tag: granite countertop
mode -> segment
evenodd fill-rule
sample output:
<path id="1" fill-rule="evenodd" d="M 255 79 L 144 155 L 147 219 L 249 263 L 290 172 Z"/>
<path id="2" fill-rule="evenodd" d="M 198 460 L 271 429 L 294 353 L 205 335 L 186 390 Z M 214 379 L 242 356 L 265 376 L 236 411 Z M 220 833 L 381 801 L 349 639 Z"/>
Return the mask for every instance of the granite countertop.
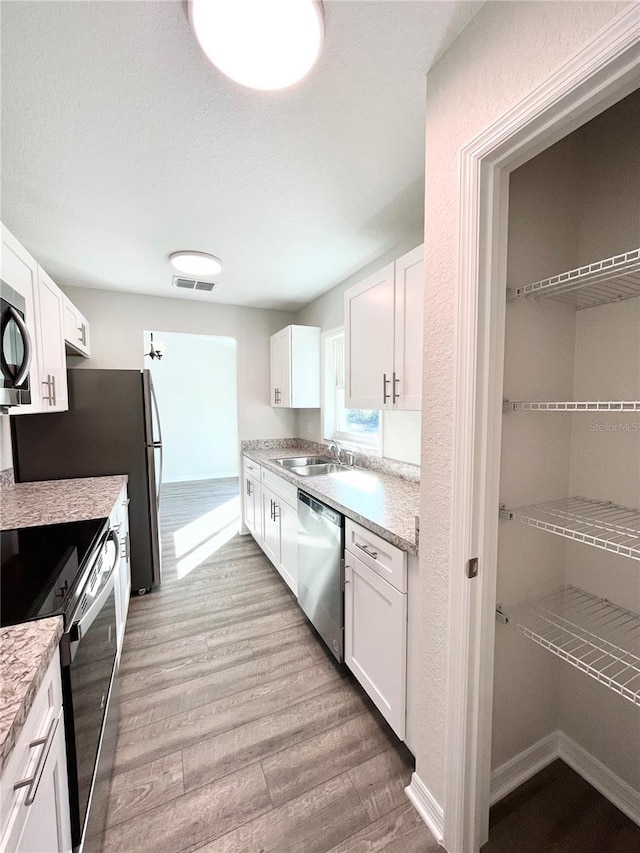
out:
<path id="1" fill-rule="evenodd" d="M 63 629 L 63 617 L 57 616 L 18 625 L 0 628 L 0 768 L 1 772 L 21 731 L 39 687 L 58 648 Z"/>
<path id="2" fill-rule="evenodd" d="M 110 476 L 21 483 L 0 487 L 0 530 L 80 521 L 108 517 L 111 512 L 120 492 L 127 481 L 127 475 Z"/>
<path id="3" fill-rule="evenodd" d="M 415 525 L 415 520 L 419 513 L 419 482 L 368 469 L 357 468 L 349 472 L 309 477 L 301 477 L 276 464 L 271 460 L 308 454 L 305 448 L 286 447 L 277 449 L 243 449 L 243 454 L 302 489 L 306 493 L 324 502 L 401 549 L 414 554 L 418 553 Z"/>

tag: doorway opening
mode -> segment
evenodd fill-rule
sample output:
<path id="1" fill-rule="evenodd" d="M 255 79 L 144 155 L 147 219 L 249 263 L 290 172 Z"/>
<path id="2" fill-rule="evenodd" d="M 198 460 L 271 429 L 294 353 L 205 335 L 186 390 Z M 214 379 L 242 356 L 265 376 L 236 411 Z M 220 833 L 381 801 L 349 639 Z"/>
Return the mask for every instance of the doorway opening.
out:
<path id="1" fill-rule="evenodd" d="M 171 332 L 154 329 L 144 332 L 145 367 L 150 370 L 158 403 L 163 440 L 163 457 L 160 510 L 164 584 L 180 581 L 196 569 L 205 565 L 239 531 L 241 514 L 239 490 L 236 339 L 228 337 Z M 153 351 L 161 357 L 147 357 L 151 351 L 151 334 L 153 334 Z"/>

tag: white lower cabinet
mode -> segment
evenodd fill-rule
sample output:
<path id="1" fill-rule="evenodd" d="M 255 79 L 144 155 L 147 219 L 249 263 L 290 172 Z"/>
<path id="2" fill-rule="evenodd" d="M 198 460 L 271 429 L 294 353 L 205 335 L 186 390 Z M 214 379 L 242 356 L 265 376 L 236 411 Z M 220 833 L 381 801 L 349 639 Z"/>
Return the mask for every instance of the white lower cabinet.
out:
<path id="1" fill-rule="evenodd" d="M 71 836 L 60 663 L 59 656 L 55 654 L 30 710 L 25 723 L 2 774 L 0 785 L 2 800 L 0 853 L 69 853 L 71 849 Z"/>
<path id="2" fill-rule="evenodd" d="M 260 543 L 263 535 L 262 530 L 262 526 L 261 487 L 259 479 L 249 474 L 245 474 L 244 483 L 244 507 L 245 523 L 248 528 L 254 537 Z"/>
<path id="3" fill-rule="evenodd" d="M 297 541 L 298 529 L 297 506 L 297 487 L 245 456 L 243 460 L 243 491 L 244 523 L 293 593 L 297 596 Z"/>
<path id="4" fill-rule="evenodd" d="M 297 595 L 297 507 L 292 506 L 263 483 L 262 492 L 263 549 L 291 590 Z"/>
<path id="5" fill-rule="evenodd" d="M 406 567 L 398 583 L 399 589 L 382 576 L 378 567 L 372 568 L 347 549 L 345 553 L 345 662 L 400 739 L 405 740 L 406 715 L 407 623 Z M 387 544 L 387 549 L 398 552 L 406 566 L 406 554 Z M 366 559 L 375 564 L 376 558 L 369 555 Z M 379 553 L 369 548 L 370 555 Z M 347 522 L 347 528 L 354 526 L 352 522 Z M 367 531 L 369 540 L 374 536 Z"/>

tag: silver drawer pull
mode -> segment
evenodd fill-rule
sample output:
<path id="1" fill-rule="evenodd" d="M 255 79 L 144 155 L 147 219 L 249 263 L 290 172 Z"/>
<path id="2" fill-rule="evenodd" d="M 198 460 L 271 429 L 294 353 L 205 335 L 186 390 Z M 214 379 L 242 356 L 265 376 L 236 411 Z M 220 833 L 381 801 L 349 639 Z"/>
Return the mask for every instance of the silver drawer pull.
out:
<path id="1" fill-rule="evenodd" d="M 30 749 L 39 746 L 43 746 L 32 776 L 26 778 L 14 784 L 14 790 L 28 786 L 30 787 L 23 805 L 29 806 L 34 802 L 47 758 L 58 726 L 58 717 L 54 717 L 51 721 L 46 735 L 30 742 Z"/>
<path id="2" fill-rule="evenodd" d="M 370 551 L 366 545 L 362 545 L 356 542 L 354 544 L 360 549 L 373 559 L 378 560 L 378 553 L 374 551 Z"/>

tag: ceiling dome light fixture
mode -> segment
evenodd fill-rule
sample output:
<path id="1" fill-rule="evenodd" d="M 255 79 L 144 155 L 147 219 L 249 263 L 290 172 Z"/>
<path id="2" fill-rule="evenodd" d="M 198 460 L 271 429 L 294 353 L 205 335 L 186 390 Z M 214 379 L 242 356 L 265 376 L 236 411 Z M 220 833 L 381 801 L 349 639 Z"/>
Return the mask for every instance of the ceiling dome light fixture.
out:
<path id="1" fill-rule="evenodd" d="M 220 259 L 213 255 L 198 251 L 182 250 L 173 253 L 169 255 L 169 260 L 173 267 L 180 272 L 200 277 L 213 277 L 222 271 L 222 263 Z"/>
<path id="2" fill-rule="evenodd" d="M 312 0 L 217 0 L 189 0 L 189 18 L 201 48 L 212 63 L 227 76 L 246 87 L 261 90 L 277 90 L 287 88 L 302 79 L 310 70 L 316 61 L 323 41 L 324 29 L 322 5 Z"/>

